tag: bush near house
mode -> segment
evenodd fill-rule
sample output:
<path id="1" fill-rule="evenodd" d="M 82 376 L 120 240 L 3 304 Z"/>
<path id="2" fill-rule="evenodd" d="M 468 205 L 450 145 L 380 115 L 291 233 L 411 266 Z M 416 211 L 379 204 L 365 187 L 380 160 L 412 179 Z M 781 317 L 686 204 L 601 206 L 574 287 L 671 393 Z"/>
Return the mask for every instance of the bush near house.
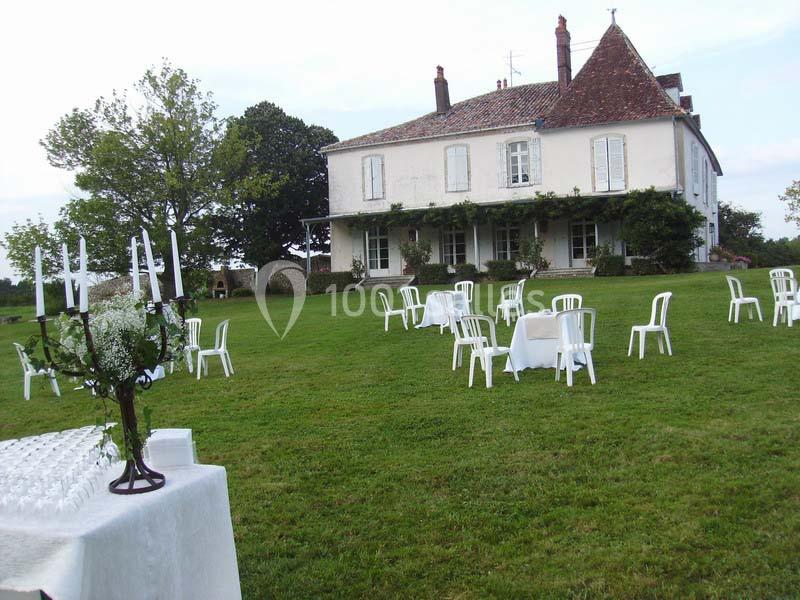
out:
<path id="1" fill-rule="evenodd" d="M 432 252 L 432 248 L 430 242 L 426 240 L 401 242 L 400 247 L 400 253 L 408 269 L 413 273 L 419 273 L 420 268 L 429 262 Z"/>
<path id="2" fill-rule="evenodd" d="M 662 271 L 654 260 L 649 258 L 633 258 L 631 264 L 631 270 L 634 275 L 651 275 L 662 274 Z"/>
<path id="3" fill-rule="evenodd" d="M 490 260 L 485 263 L 488 269 L 488 275 L 490 279 L 497 281 L 506 281 L 516 279 L 518 275 L 515 261 L 511 260 Z"/>
<path id="4" fill-rule="evenodd" d="M 417 273 L 418 283 L 423 284 L 440 284 L 449 283 L 450 279 L 450 275 L 448 271 L 448 265 L 439 263 L 430 263 L 428 264 L 420 265 L 419 270 Z"/>
<path id="5" fill-rule="evenodd" d="M 604 243 L 594 249 L 592 255 L 589 259 L 589 264 L 596 268 L 596 276 L 619 276 L 624 275 L 625 265 L 625 261 L 624 256 L 615 254 L 611 243 Z"/>
<path id="6" fill-rule="evenodd" d="M 309 272 L 306 283 L 307 289 L 307 294 L 316 294 L 325 293 L 330 286 L 335 285 L 337 291 L 343 291 L 345 287 L 355 282 L 352 271 L 343 271 L 339 272 Z"/>
<path id="7" fill-rule="evenodd" d="M 460 264 L 454 265 L 456 276 L 457 281 L 476 281 L 478 273 L 477 267 L 473 264 L 469 263 Z"/>

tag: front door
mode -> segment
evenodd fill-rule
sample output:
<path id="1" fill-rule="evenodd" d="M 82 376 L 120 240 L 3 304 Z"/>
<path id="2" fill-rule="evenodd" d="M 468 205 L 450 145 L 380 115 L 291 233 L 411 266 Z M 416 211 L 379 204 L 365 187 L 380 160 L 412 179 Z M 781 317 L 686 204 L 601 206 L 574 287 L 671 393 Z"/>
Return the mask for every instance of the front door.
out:
<path id="1" fill-rule="evenodd" d="M 380 277 L 389 275 L 389 252 L 388 229 L 379 227 L 370 229 L 367 233 L 368 265 L 369 277 Z"/>
<path id="2" fill-rule="evenodd" d="M 588 267 L 588 260 L 597 244 L 595 223 L 588 221 L 576 221 L 571 224 L 571 253 L 573 267 Z"/>

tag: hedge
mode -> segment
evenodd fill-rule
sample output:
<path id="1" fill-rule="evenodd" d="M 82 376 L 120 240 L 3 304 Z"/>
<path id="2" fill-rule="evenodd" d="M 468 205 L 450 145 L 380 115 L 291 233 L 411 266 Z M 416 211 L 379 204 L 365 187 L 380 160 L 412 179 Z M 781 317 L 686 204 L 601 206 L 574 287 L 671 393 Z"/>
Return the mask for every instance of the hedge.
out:
<path id="1" fill-rule="evenodd" d="M 478 273 L 477 269 L 475 265 L 470 263 L 465 263 L 461 264 L 453 265 L 456 273 L 456 277 L 458 281 L 475 281 Z"/>
<path id="2" fill-rule="evenodd" d="M 417 275 L 420 284 L 445 284 L 450 282 L 450 275 L 448 271 L 448 265 L 439 263 L 428 263 L 420 266 Z"/>
<path id="3" fill-rule="evenodd" d="M 346 286 L 355 282 L 351 271 L 343 271 L 341 272 L 312 272 L 308 274 L 306 285 L 308 294 L 316 294 L 325 293 L 330 285 L 335 285 L 336 291 L 343 291 Z"/>
<path id="4" fill-rule="evenodd" d="M 516 266 L 516 262 L 512 260 L 490 260 L 485 263 L 488 269 L 489 278 L 498 281 L 505 281 L 517 279 L 518 273 Z"/>
<path id="5" fill-rule="evenodd" d="M 248 287 L 239 287 L 241 288 L 236 288 L 231 291 L 230 296 L 233 297 L 250 297 L 254 296 L 254 292 L 252 288 Z"/>
<path id="6" fill-rule="evenodd" d="M 603 256 L 599 256 L 595 259 L 596 273 L 597 276 L 620 276 L 624 275 L 625 267 L 625 258 L 621 255 L 607 255 Z"/>
<path id="7" fill-rule="evenodd" d="M 634 275 L 650 275 L 661 274 L 661 271 L 656 262 L 649 258 L 633 258 L 631 262 L 631 270 Z"/>

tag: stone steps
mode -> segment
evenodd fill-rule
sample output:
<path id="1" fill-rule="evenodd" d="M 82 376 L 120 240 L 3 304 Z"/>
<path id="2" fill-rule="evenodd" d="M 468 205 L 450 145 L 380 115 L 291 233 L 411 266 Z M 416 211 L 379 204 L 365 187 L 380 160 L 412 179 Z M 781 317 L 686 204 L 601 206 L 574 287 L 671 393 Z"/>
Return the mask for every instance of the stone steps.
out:
<path id="1" fill-rule="evenodd" d="M 595 268 L 591 267 L 575 268 L 558 268 L 535 272 L 532 276 L 533 278 L 542 279 L 565 279 L 581 277 L 595 277 Z"/>

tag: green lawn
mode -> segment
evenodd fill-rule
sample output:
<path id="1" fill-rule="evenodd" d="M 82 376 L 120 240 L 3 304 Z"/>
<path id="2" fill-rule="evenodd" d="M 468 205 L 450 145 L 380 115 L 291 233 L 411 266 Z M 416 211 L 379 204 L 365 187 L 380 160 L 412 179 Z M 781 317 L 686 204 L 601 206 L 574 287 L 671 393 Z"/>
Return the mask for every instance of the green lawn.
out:
<path id="1" fill-rule="evenodd" d="M 523 371 L 519 385 L 497 365 L 494 389 L 467 388 L 468 368 L 450 371 L 452 338 L 433 328 L 405 332 L 395 318 L 387 335 L 378 316 L 345 317 L 338 295 L 338 317 L 330 317 L 331 296 L 310 297 L 298 322 L 282 342 L 268 328 L 252 299 L 202 302 L 203 346 L 212 343 L 215 324 L 230 317 L 230 347 L 236 375 L 225 380 L 219 363 L 212 362 L 210 377 L 198 382 L 184 372 L 168 378 L 141 397 L 153 408 L 155 427 L 192 427 L 201 461 L 226 466 L 244 597 L 447 597 L 570 596 L 603 597 L 793 597 L 800 588 L 800 412 L 798 408 L 800 328 L 771 327 L 772 307 L 766 270 L 742 273 L 746 294 L 760 296 L 766 322 L 727 323 L 728 293 L 723 274 L 528 282 L 527 290 L 544 289 L 546 302 L 558 292 L 583 293 L 585 305 L 598 309 L 597 347 L 594 355 L 598 384 L 590 387 L 585 371 L 578 372 L 574 389 L 554 381 L 554 370 Z M 0 326 L 0 439 L 90 424 L 100 414 L 95 401 L 63 380 L 64 398 L 54 399 L 43 385 L 35 384 L 31 402 L 22 400 L 22 376 L 10 343 L 36 331 L 31 323 Z M 660 356 L 653 338 L 644 361 L 626 356 L 630 325 L 648 321 L 652 295 L 668 289 L 674 293 L 670 316 L 674 357 Z M 274 321 L 286 322 L 291 300 L 269 299 Z M 509 344 L 512 329 L 498 326 L 499 344 Z"/>

